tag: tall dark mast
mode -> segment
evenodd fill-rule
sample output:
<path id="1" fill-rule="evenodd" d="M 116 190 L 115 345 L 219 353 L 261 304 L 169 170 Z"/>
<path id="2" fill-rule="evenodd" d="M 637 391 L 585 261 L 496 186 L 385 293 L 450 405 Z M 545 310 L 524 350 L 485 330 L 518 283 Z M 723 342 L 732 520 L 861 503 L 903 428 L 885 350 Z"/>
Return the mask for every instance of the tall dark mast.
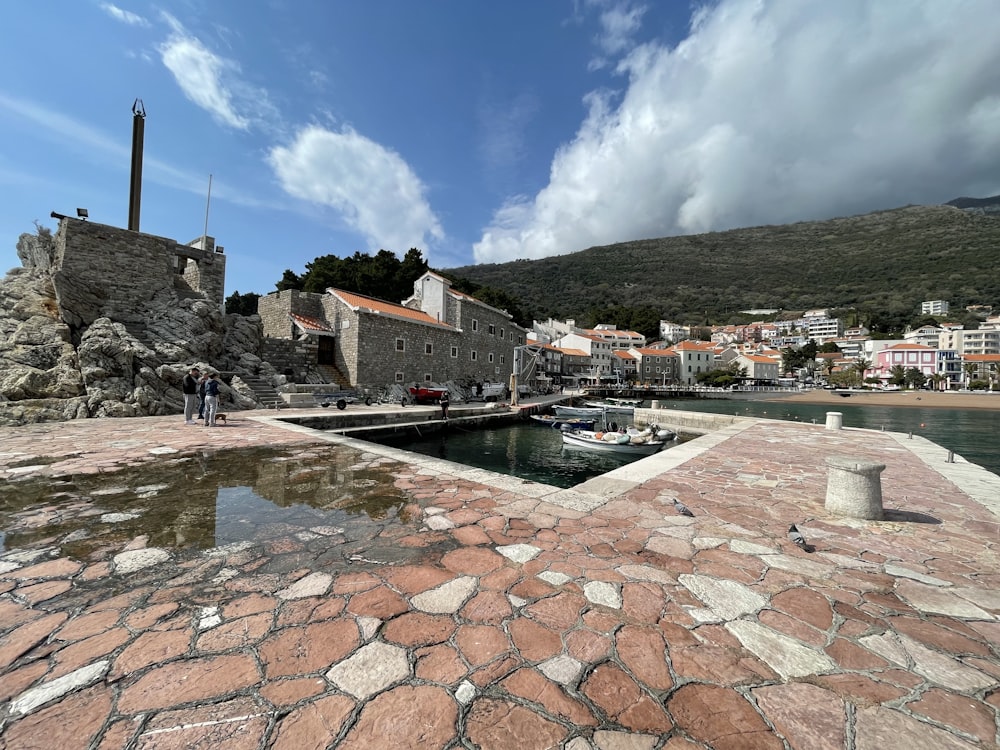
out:
<path id="1" fill-rule="evenodd" d="M 130 194 L 129 206 L 128 229 L 132 231 L 139 231 L 141 196 L 142 168 L 145 111 L 141 99 L 137 98 L 133 105 L 133 125 Z"/>

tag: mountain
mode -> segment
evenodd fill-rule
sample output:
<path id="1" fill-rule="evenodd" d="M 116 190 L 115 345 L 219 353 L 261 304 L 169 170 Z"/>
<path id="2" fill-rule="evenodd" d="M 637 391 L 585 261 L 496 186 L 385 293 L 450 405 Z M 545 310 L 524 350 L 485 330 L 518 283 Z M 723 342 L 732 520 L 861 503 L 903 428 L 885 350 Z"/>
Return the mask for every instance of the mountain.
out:
<path id="1" fill-rule="evenodd" d="M 962 209 L 990 209 L 994 211 L 1000 211 L 1000 195 L 984 198 L 980 198 L 960 197 L 948 202 L 944 205 L 956 207 Z"/>
<path id="2" fill-rule="evenodd" d="M 863 320 L 892 319 L 894 326 L 918 317 L 921 300 L 947 299 L 957 311 L 969 304 L 991 304 L 1000 308 L 1000 216 L 960 210 L 950 206 L 911 206 L 857 216 L 618 243 L 542 259 L 449 268 L 449 274 L 504 291 L 521 300 L 534 320 L 574 318 L 588 324 L 588 311 L 618 306 L 655 308 L 662 318 L 680 323 L 726 322 L 743 309 L 776 308 L 787 310 L 854 307 L 869 314 Z"/>

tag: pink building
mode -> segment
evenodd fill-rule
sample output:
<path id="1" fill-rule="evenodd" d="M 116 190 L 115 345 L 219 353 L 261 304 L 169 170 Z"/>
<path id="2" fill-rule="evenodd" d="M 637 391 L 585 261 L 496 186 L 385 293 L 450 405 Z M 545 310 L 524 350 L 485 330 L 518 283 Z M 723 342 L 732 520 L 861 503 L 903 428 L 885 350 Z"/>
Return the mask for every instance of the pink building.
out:
<path id="1" fill-rule="evenodd" d="M 915 369 L 921 372 L 925 377 L 929 377 L 937 372 L 937 350 L 933 348 L 919 344 L 899 343 L 878 351 L 875 355 L 873 364 L 865 373 L 865 377 L 877 377 L 884 382 L 887 382 L 894 367 L 899 366 L 904 370 Z"/>

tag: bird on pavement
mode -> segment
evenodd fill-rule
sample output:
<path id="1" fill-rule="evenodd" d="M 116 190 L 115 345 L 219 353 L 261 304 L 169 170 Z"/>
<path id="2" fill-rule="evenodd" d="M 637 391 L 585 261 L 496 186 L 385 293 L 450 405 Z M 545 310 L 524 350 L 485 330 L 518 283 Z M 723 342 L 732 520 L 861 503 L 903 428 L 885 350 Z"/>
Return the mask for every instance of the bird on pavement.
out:
<path id="1" fill-rule="evenodd" d="M 813 545 L 809 544 L 801 533 L 793 523 L 788 530 L 788 536 L 790 540 L 806 552 L 813 552 L 815 548 Z"/>
<path id="2" fill-rule="evenodd" d="M 682 515 L 690 517 L 694 516 L 693 512 L 683 503 L 678 499 L 674 497 L 673 504 L 676 512 Z"/>

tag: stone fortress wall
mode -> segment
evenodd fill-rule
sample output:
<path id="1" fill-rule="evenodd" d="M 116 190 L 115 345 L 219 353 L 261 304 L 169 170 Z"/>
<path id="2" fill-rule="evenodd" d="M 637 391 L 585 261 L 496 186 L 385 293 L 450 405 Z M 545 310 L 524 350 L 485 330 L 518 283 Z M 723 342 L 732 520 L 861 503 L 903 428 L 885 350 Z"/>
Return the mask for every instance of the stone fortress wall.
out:
<path id="1" fill-rule="evenodd" d="M 126 323 L 142 324 L 146 321 L 140 311 L 151 302 L 173 297 L 198 295 L 221 308 L 224 300 L 225 260 L 222 247 L 216 247 L 212 237 L 201 237 L 187 245 L 166 238 L 88 221 L 67 218 L 62 220 L 53 239 L 53 254 L 49 266 L 57 301 L 67 323 L 74 328 L 90 325 L 97 317 L 106 317 Z"/>

